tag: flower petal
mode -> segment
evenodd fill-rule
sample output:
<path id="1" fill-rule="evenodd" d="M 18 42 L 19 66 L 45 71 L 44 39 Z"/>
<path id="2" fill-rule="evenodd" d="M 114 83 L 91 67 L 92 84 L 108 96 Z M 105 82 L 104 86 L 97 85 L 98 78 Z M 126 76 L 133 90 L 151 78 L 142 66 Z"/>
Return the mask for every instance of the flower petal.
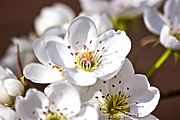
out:
<path id="1" fill-rule="evenodd" d="M 155 34 L 160 35 L 161 30 L 164 24 L 168 23 L 167 22 L 163 16 L 156 10 L 150 7 L 148 9 L 147 7 L 144 11 L 144 17 L 143 15 L 144 21 L 146 26 L 149 30 L 150 31 Z"/>
<path id="2" fill-rule="evenodd" d="M 16 98 L 15 107 L 16 111 L 19 115 L 21 119 L 26 120 L 34 120 L 42 118 L 43 115 L 44 117 L 44 114 L 43 113 L 48 111 L 47 107 L 49 106 L 49 102 L 46 96 L 41 92 L 34 89 L 29 89 L 26 94 L 25 98 L 24 98 L 20 96 Z"/>
<path id="3" fill-rule="evenodd" d="M 98 35 L 100 35 L 105 32 L 113 28 L 113 27 L 112 23 L 110 19 L 107 15 L 108 14 L 94 14 L 86 12 L 82 12 L 84 13 L 80 13 L 80 16 L 87 16 L 91 18 L 94 22 L 96 26 L 98 31 Z"/>
<path id="4" fill-rule="evenodd" d="M 6 89 L 8 94 L 15 97 L 19 95 L 24 92 L 24 87 L 20 81 L 16 79 L 9 78 L 4 81 L 4 86 Z"/>
<path id="5" fill-rule="evenodd" d="M 115 31 L 113 30 L 109 31 L 100 36 L 98 40 L 99 41 L 97 47 L 96 51 L 100 50 L 98 54 L 102 54 L 102 61 L 99 69 L 97 69 L 96 73 L 97 77 L 101 77 L 100 78 L 108 74 L 112 73 L 116 71 L 120 68 L 121 68 L 123 62 L 125 57 L 126 57 L 129 52 L 131 48 L 131 42 L 127 35 L 122 31 L 123 32 L 119 31 L 115 32 Z"/>
<path id="6" fill-rule="evenodd" d="M 48 43 L 47 41 L 47 46 L 46 46 L 48 54 L 51 60 L 50 61 L 54 64 L 65 67 L 66 68 L 73 68 L 75 67 L 74 60 L 74 59 L 71 52 L 66 45 L 61 42 L 57 41 L 49 41 Z"/>
<path id="7" fill-rule="evenodd" d="M 11 109 L 0 104 L 0 120 L 18 120 L 18 117 L 16 113 L 14 113 L 16 112 Z"/>
<path id="8" fill-rule="evenodd" d="M 121 69 L 122 70 L 119 70 L 117 75 L 115 75 L 112 79 L 105 81 L 101 80 L 97 80 L 97 81 L 94 85 L 85 87 L 77 87 L 79 90 L 82 101 L 86 101 L 94 96 L 94 93 L 99 92 L 97 91 L 102 91 L 100 92 L 104 95 L 115 93 L 118 93 L 119 91 L 120 90 L 127 89 L 127 85 L 128 87 L 130 83 L 131 82 L 134 75 L 134 69 L 131 63 L 128 59 L 126 59 Z M 112 87 L 112 85 L 115 85 L 115 87 Z"/>
<path id="9" fill-rule="evenodd" d="M 97 34 L 97 30 L 95 25 L 93 21 L 89 18 L 84 16 L 79 16 L 81 17 L 77 17 L 70 25 L 68 29 L 68 34 L 67 32 L 66 38 L 73 50 L 77 51 L 81 50 L 83 46 L 84 46 L 86 42 L 91 40 L 95 38 L 96 38 Z"/>
<path id="10" fill-rule="evenodd" d="M 26 78 L 31 80 L 31 81 L 35 83 L 39 83 L 43 84 L 50 83 L 60 80 L 63 80 L 64 78 L 62 74 L 63 73 L 59 71 L 44 65 L 35 63 L 31 63 L 31 64 L 26 65 L 23 72 Z"/>
<path id="11" fill-rule="evenodd" d="M 52 27 L 48 28 L 45 32 L 44 30 L 43 36 L 48 36 L 52 35 L 57 36 L 64 37 L 65 33 L 66 33 L 66 29 L 62 27 L 56 26 L 54 27 Z"/>
<path id="12" fill-rule="evenodd" d="M 81 8 L 82 6 L 83 11 L 88 12 L 97 13 L 101 13 L 108 12 L 110 7 L 109 2 L 105 0 L 80 0 Z"/>
<path id="13" fill-rule="evenodd" d="M 170 28 L 169 27 L 165 25 L 166 26 L 163 26 L 160 36 L 160 43 L 165 47 L 169 49 L 176 50 L 180 50 L 180 41 L 175 38 L 174 36 L 170 35 Z"/>
<path id="14" fill-rule="evenodd" d="M 92 106 L 84 104 L 83 106 L 82 104 L 81 110 L 76 117 L 72 118 L 74 120 L 99 120 L 98 117 L 98 113 L 96 109 Z"/>
<path id="15" fill-rule="evenodd" d="M 4 83 L 3 82 L 5 81 L 1 80 L 0 81 L 0 93 L 1 91 L 0 99 L 0 103 L 5 104 L 10 104 L 10 106 L 13 102 L 14 98 L 8 95 L 6 88 L 4 87 Z"/>
<path id="16" fill-rule="evenodd" d="M 80 70 L 74 69 L 70 69 L 72 70 L 68 70 L 64 72 L 65 77 L 72 83 L 79 86 L 87 86 L 95 84 L 97 79 L 93 73 Z"/>
<path id="17" fill-rule="evenodd" d="M 180 15 L 180 11 L 179 13 L 180 9 L 180 6 L 179 8 L 180 4 L 180 1 L 178 0 L 170 0 L 166 1 L 166 2 L 164 6 L 164 13 L 166 17 L 170 20 L 170 24 L 175 27 L 179 25 L 179 21 L 178 23 L 179 18 L 178 18 Z"/>
<path id="18" fill-rule="evenodd" d="M 72 21 L 75 16 L 75 14 L 71 8 L 64 4 L 57 3 L 59 4 L 54 4 L 54 5 L 50 7 L 46 7 L 41 10 L 40 16 L 38 16 L 35 20 L 35 29 L 39 36 L 40 34 L 40 36 L 49 28 L 57 26 L 62 27 L 63 27 L 64 24 L 69 23 Z"/>
<path id="19" fill-rule="evenodd" d="M 130 111 L 133 113 L 138 115 L 138 117 L 144 117 L 148 115 L 154 110 L 157 105 L 160 98 L 160 93 L 158 89 L 154 87 L 150 87 L 150 85 L 146 77 L 146 76 L 138 74 L 136 74 L 133 81 L 131 88 L 130 86 L 130 91 L 131 95 L 130 100 L 132 102 L 136 102 L 137 100 L 138 104 L 134 105 L 135 106 L 130 107 Z"/>
<path id="20" fill-rule="evenodd" d="M 0 66 L 0 79 L 3 79 L 9 77 L 9 74 L 8 73 L 4 68 Z"/>
<path id="21" fill-rule="evenodd" d="M 32 42 L 29 38 L 21 37 L 23 38 L 18 38 L 14 37 L 16 38 L 12 38 L 12 43 L 13 41 L 14 45 L 19 45 L 20 52 L 29 52 L 29 51 L 33 52 L 32 43 Z"/>
<path id="22" fill-rule="evenodd" d="M 45 65 L 48 65 L 51 61 L 51 59 L 48 53 L 47 47 L 47 43 L 50 41 L 63 41 L 62 38 L 54 36 L 46 36 L 40 39 L 38 39 L 34 41 L 32 47 L 33 45 L 33 48 L 35 55 L 39 61 Z"/>
<path id="23" fill-rule="evenodd" d="M 160 120 L 154 116 L 150 114 L 150 115 L 144 117 L 140 117 L 128 116 L 130 117 L 127 116 L 123 119 L 126 120 Z"/>
<path id="24" fill-rule="evenodd" d="M 50 109 L 53 113 L 53 111 L 57 111 L 58 108 L 62 113 L 66 115 L 67 113 L 68 117 L 73 116 L 79 113 L 81 104 L 79 94 L 77 90 L 70 84 L 65 82 L 63 82 L 59 81 L 61 82 L 56 82 L 51 84 L 47 87 L 46 87 L 44 91 L 45 93 L 48 97 L 50 101 Z"/>

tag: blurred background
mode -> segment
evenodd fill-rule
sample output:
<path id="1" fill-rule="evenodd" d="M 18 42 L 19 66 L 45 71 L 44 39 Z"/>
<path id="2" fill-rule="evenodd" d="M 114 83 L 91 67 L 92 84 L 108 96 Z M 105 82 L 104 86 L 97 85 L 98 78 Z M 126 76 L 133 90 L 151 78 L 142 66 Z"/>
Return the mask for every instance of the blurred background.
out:
<path id="1" fill-rule="evenodd" d="M 29 32 L 34 31 L 33 25 L 34 23 L 34 18 L 39 15 L 41 7 L 49 6 L 57 2 L 63 2 L 69 6 L 78 14 L 81 10 L 78 0 L 21 0 L 16 1 L 8 0 L 1 0 L 0 7 L 0 56 L 2 56 L 5 52 L 11 42 L 11 38 L 17 36 L 15 37 L 20 37 L 24 35 L 28 35 Z M 143 73 L 145 74 L 148 70 L 155 62 L 166 50 L 160 45 L 153 47 L 152 45 L 148 45 L 144 47 L 141 46 L 140 43 L 143 38 L 151 34 L 145 27 L 141 17 L 138 21 L 130 21 L 128 28 L 128 34 L 132 41 L 132 48 L 128 58 L 132 61 L 136 71 L 136 73 Z M 175 64 L 175 61 L 172 55 L 170 57 L 161 68 L 157 71 L 153 77 L 153 81 L 151 81 L 152 85 L 158 87 L 162 94 L 167 94 L 170 92 L 180 90 L 180 63 Z M 161 99 L 159 104 L 153 114 L 162 120 L 180 120 L 180 95 Z M 136 26 L 133 25 L 136 24 Z"/>

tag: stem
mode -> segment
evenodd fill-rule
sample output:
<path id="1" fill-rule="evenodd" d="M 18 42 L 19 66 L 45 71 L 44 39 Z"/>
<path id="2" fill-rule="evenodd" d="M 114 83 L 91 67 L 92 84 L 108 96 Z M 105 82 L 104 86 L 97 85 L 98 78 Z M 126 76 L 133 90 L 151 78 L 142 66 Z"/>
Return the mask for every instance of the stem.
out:
<path id="1" fill-rule="evenodd" d="M 171 54 L 173 52 L 170 50 L 168 48 L 165 52 L 158 60 L 153 66 L 147 73 L 148 74 L 146 74 L 148 78 L 151 78 L 152 76 L 161 66 L 167 59 Z"/>
<path id="2" fill-rule="evenodd" d="M 18 44 L 17 45 L 17 71 L 20 79 L 22 77 L 23 73 L 23 69 L 21 60 L 20 55 L 20 48 Z"/>

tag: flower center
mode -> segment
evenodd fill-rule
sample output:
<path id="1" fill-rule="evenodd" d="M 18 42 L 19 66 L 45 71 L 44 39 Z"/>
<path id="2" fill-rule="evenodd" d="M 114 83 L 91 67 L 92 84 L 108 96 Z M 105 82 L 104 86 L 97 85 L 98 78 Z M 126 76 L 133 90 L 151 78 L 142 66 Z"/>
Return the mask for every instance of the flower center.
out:
<path id="1" fill-rule="evenodd" d="M 180 28 L 176 28 L 176 30 L 170 32 L 171 35 L 175 37 L 179 42 L 180 40 Z"/>
<path id="2" fill-rule="evenodd" d="M 105 103 L 100 106 L 100 111 L 109 117 L 108 118 L 108 119 L 117 120 L 121 120 L 124 114 L 129 113 L 130 111 L 130 107 L 128 103 L 128 96 L 124 95 L 123 96 L 120 92 L 119 94 L 113 95 L 107 94 L 105 97 L 104 95 L 104 99 Z"/>
<path id="3" fill-rule="evenodd" d="M 68 120 L 63 114 L 55 113 L 50 112 L 49 114 L 48 112 L 47 118 L 46 116 L 45 120 Z"/>
<path id="4" fill-rule="evenodd" d="M 95 53 L 94 51 L 90 51 L 86 48 L 83 52 L 78 52 L 76 55 L 76 66 L 80 69 L 85 71 L 92 72 L 98 68 L 101 62 L 101 57 L 98 57 Z"/>

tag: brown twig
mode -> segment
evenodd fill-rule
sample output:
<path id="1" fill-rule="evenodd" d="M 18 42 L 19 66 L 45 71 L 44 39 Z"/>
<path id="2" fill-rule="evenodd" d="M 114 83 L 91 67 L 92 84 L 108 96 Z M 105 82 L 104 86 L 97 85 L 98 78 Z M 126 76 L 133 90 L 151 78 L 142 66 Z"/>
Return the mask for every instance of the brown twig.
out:
<path id="1" fill-rule="evenodd" d="M 21 60 L 20 55 L 20 48 L 18 44 L 16 45 L 17 49 L 17 72 L 19 76 L 19 78 L 21 78 L 23 74 L 23 69 Z"/>
<path id="2" fill-rule="evenodd" d="M 162 100 L 166 99 L 180 96 L 180 89 L 176 90 L 174 90 L 167 93 L 162 93 L 161 96 L 161 100 Z"/>

